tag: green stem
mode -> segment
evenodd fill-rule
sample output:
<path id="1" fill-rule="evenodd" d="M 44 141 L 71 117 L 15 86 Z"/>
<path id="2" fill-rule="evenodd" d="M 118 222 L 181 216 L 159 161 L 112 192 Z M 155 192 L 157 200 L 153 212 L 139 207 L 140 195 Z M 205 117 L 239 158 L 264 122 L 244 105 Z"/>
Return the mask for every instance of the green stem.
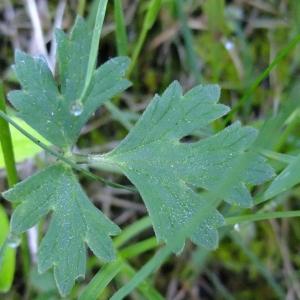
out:
<path id="1" fill-rule="evenodd" d="M 98 8 L 97 9 L 97 13 L 93 30 L 91 45 L 90 50 L 89 58 L 86 75 L 85 80 L 85 84 L 82 92 L 80 98 L 80 102 L 81 100 L 82 102 L 85 97 L 91 82 L 95 68 L 96 63 L 98 54 L 99 44 L 100 37 L 104 20 L 107 4 L 108 0 L 99 0 Z"/>
<path id="2" fill-rule="evenodd" d="M 3 243 L 0 247 L 0 270 L 1 268 L 1 267 L 4 257 L 6 250 L 8 246 L 8 238 L 7 236 Z"/>
<path id="3" fill-rule="evenodd" d="M 232 300 L 236 299 L 229 291 L 227 288 L 220 279 L 215 273 L 208 270 L 206 270 L 206 274 L 207 274 L 209 278 L 212 282 L 216 289 L 220 297 L 225 300 Z"/>
<path id="4" fill-rule="evenodd" d="M 118 248 L 125 244 L 125 243 L 138 234 L 146 229 L 150 228 L 152 224 L 151 219 L 150 217 L 145 217 L 141 219 L 132 224 L 125 228 L 121 233 L 121 234 L 114 238 L 114 246 Z"/>
<path id="5" fill-rule="evenodd" d="M 228 217 L 226 219 L 226 223 L 227 225 L 231 225 L 243 222 L 247 222 L 260 221 L 278 218 L 285 218 L 300 217 L 300 210 L 296 211 L 289 211 L 275 212 L 271 212 L 252 214 L 242 215 L 238 216 Z"/>
<path id="6" fill-rule="evenodd" d="M 6 168 L 7 172 L 7 174 L 8 184 L 10 188 L 14 186 L 17 182 L 18 181 L 18 177 L 16 167 L 12 141 L 11 135 L 8 123 L 4 120 L 0 118 L 0 140 Z M 0 111 L 5 113 L 6 111 L 6 107 L 4 91 L 3 83 L 0 80 Z"/>
<path id="7" fill-rule="evenodd" d="M 14 154 L 11 134 L 9 126 L 5 119 L 0 118 L 0 140 L 6 168 L 7 172 L 8 185 L 11 189 L 18 181 L 18 178 L 15 160 Z M 29 260 L 29 252 L 27 244 L 26 237 L 22 236 L 21 248 L 22 262 L 22 266 L 24 275 L 24 279 L 28 277 L 30 263 Z M 6 115 L 6 106 L 4 89 L 3 82 L 0 81 L 0 115 Z M 8 245 L 8 237 L 7 237 L 1 248 L 0 253 L 0 264 L 1 266 L 1 261 L 6 248 Z"/>
<path id="8" fill-rule="evenodd" d="M 153 248 L 157 247 L 156 238 L 153 237 L 149 239 L 136 244 L 132 246 L 127 247 L 120 251 L 117 260 L 103 266 L 99 272 L 95 275 L 82 294 L 79 299 L 81 300 L 90 299 L 98 299 L 105 288 L 113 279 L 120 272 L 126 271 L 130 270 L 130 277 L 133 277 L 136 273 L 135 271 L 126 260 L 127 259 L 140 254 Z M 144 217 L 135 223 L 128 226 L 123 230 L 121 234 L 114 239 L 114 247 L 119 248 L 132 238 L 136 236 L 143 231 L 151 226 L 151 221 L 149 217 Z M 150 285 L 146 284 L 146 286 L 141 285 L 140 289 L 144 292 L 144 288 L 150 290 L 157 295 L 159 293 Z"/>
<path id="9" fill-rule="evenodd" d="M 166 298 L 163 298 L 159 292 L 151 285 L 146 281 L 143 281 L 138 287 L 138 289 L 145 298 L 145 299 L 152 300 L 163 300 Z M 131 278 L 135 276 L 136 272 L 135 270 L 130 264 L 126 263 L 125 262 L 123 269 L 121 270 L 122 272 L 122 276 L 123 274 L 127 275 L 127 277 Z"/>
<path id="10" fill-rule="evenodd" d="M 105 179 L 90 172 L 82 168 L 75 163 L 75 162 L 68 158 L 57 152 L 34 137 L 21 127 L 15 122 L 6 114 L 2 111 L 0 111 L 0 117 L 9 123 L 13 126 L 25 136 L 31 140 L 34 143 L 49 153 L 63 162 L 69 165 L 76 170 L 80 172 L 86 176 L 95 180 L 97 180 L 109 186 L 120 189 L 125 189 L 131 191 L 135 191 L 137 190 L 133 187 L 126 186 L 118 184 L 115 183 Z"/>
<path id="11" fill-rule="evenodd" d="M 285 292 L 282 288 L 274 279 L 272 274 L 262 263 L 259 259 L 250 249 L 243 240 L 241 236 L 236 233 L 232 232 L 230 235 L 231 239 L 240 247 L 249 259 L 251 263 L 252 264 L 259 270 L 262 275 L 273 289 L 276 294 L 276 299 L 285 299 Z"/>
<path id="12" fill-rule="evenodd" d="M 232 108 L 231 112 L 227 115 L 226 120 L 226 121 L 231 120 L 233 114 L 241 107 L 247 102 L 254 92 L 264 79 L 268 77 L 269 73 L 284 59 L 286 58 L 286 57 L 292 49 L 296 47 L 296 46 L 300 41 L 300 34 L 298 34 L 289 42 L 287 46 L 282 49 L 276 56 L 269 66 L 261 73 L 247 90 L 239 102 Z"/>
<path id="13" fill-rule="evenodd" d="M 86 0 L 80 0 L 78 1 L 77 10 L 77 14 L 83 17 L 85 9 L 86 4 Z"/>
<path id="14" fill-rule="evenodd" d="M 136 46 L 135 46 L 131 60 L 131 64 L 127 73 L 127 75 L 129 78 L 131 74 L 135 67 L 139 56 L 149 31 L 152 27 L 155 21 L 159 11 L 161 4 L 162 0 L 152 0 L 149 5 L 142 28 L 142 30 L 139 36 Z"/>
<path id="15" fill-rule="evenodd" d="M 300 117 L 299 109 L 298 109 L 294 111 L 295 114 L 292 120 L 287 125 L 282 134 L 279 136 L 278 141 L 278 142 L 275 147 L 276 151 L 280 151 L 286 142 L 289 137 L 290 137 L 292 132 L 299 126 L 299 115 Z"/>
<path id="16" fill-rule="evenodd" d="M 201 75 L 197 67 L 199 60 L 197 57 L 194 46 L 195 44 L 193 39 L 193 35 L 188 25 L 187 19 L 187 15 L 185 14 L 184 7 L 183 8 L 184 1 L 180 0 L 176 0 L 175 2 L 176 8 L 180 23 L 181 23 L 181 30 L 183 37 L 185 45 L 186 53 L 186 58 L 188 66 L 188 67 L 191 71 L 192 72 L 196 82 L 199 83 L 201 80 Z"/>
<path id="17" fill-rule="evenodd" d="M 168 246 L 165 246 L 156 253 L 133 277 L 130 282 L 126 284 L 113 295 L 110 299 L 111 300 L 119 300 L 123 299 L 128 295 L 138 286 L 155 270 L 165 261 L 172 252 Z"/>
<path id="18" fill-rule="evenodd" d="M 126 27 L 124 17 L 122 4 L 121 0 L 114 0 L 114 16 L 116 27 L 116 31 L 115 29 L 116 34 L 117 50 L 119 56 L 126 56 L 128 52 L 128 41 L 126 31 Z"/>
<path id="19" fill-rule="evenodd" d="M 79 295 L 79 300 L 83 300 L 98 299 L 106 287 L 112 280 L 122 269 L 124 266 L 125 262 L 122 258 L 118 258 L 118 259 L 109 264 L 105 265 L 101 268 L 101 272 L 99 272 L 93 277 L 91 281 L 80 296 Z"/>
<path id="20" fill-rule="evenodd" d="M 79 298 L 81 300 L 98 299 L 108 284 L 120 273 L 124 274 L 125 272 L 129 277 L 133 277 L 136 273 L 135 269 L 125 260 L 139 255 L 145 252 L 157 247 L 156 237 L 153 237 L 126 248 L 121 251 L 120 252 L 117 259 L 109 264 L 104 265 L 101 269 L 93 278 Z M 141 292 L 147 299 L 152 299 L 154 298 L 147 298 L 147 294 L 149 292 L 157 297 L 156 299 L 162 299 L 161 295 L 149 284 L 147 282 L 143 282 L 137 287 Z"/>
<path id="21" fill-rule="evenodd" d="M 145 252 L 153 249 L 157 247 L 158 245 L 158 241 L 157 243 L 156 237 L 152 237 L 147 239 L 129 246 L 120 251 L 119 254 L 122 258 L 127 259 L 129 259 L 137 256 Z"/>
<path id="22" fill-rule="evenodd" d="M 87 158 L 87 165 L 88 165 L 93 168 L 106 171 L 115 173 L 122 174 L 122 170 L 118 167 L 118 165 L 109 159 L 104 155 L 88 155 Z"/>
<path id="23" fill-rule="evenodd" d="M 8 123 L 4 120 L 0 118 L 0 139 L 1 147 L 4 159 L 7 175 L 8 184 L 10 188 L 14 186 L 17 183 L 18 179 L 14 156 L 12 140 L 10 130 Z M 0 112 L 6 112 L 6 106 L 4 88 L 2 81 L 0 81 Z M 8 245 L 8 236 L 0 247 L 0 267 L 2 263 L 6 249 Z"/>
<path id="24" fill-rule="evenodd" d="M 268 150 L 263 149 L 259 151 L 261 152 L 260 153 L 265 156 L 271 159 L 276 160 L 283 163 L 288 164 L 294 162 L 297 157 L 295 156 L 281 153 Z"/>

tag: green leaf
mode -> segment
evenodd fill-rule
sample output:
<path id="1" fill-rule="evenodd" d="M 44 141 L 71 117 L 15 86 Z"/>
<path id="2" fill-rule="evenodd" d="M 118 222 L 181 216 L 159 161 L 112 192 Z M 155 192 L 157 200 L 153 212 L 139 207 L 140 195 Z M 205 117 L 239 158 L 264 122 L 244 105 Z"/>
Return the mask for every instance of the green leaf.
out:
<path id="1" fill-rule="evenodd" d="M 71 289 L 76 279 L 85 275 L 86 259 L 86 243 L 96 256 L 105 261 L 111 261 L 115 256 L 112 242 L 109 236 L 117 234 L 119 230 L 118 226 L 113 223 L 109 220 L 97 209 L 93 206 L 81 188 L 71 170 L 67 166 L 60 164 L 56 164 L 43 170 L 26 180 L 18 184 L 12 189 L 2 194 L 6 199 L 13 202 L 21 201 L 21 203 L 15 210 L 11 219 L 11 230 L 12 234 L 19 234 L 27 230 L 39 222 L 40 219 L 45 216 L 51 211 L 52 217 L 47 233 L 43 239 L 39 248 L 38 259 L 38 268 L 40 272 L 44 272 L 53 266 L 54 272 L 54 276 L 61 294 L 66 295 Z"/>
<path id="2" fill-rule="evenodd" d="M 275 178 L 265 193 L 264 197 L 265 199 L 269 199 L 293 187 L 297 184 L 300 183 L 300 155 L 298 155 L 279 175 Z"/>
<path id="3" fill-rule="evenodd" d="M 181 87 L 178 82 L 173 82 L 161 96 L 156 95 L 136 125 L 118 147 L 109 153 L 98 157 L 98 161 L 115 165 L 136 185 L 148 209 L 158 239 L 169 243 L 179 231 L 206 202 L 197 191 L 201 189 L 213 192 L 215 188 L 221 181 L 225 170 L 230 170 L 234 164 L 235 160 L 248 149 L 257 136 L 257 131 L 249 127 L 243 127 L 237 122 L 215 135 L 196 142 L 184 143 L 182 138 L 187 137 L 200 128 L 210 123 L 228 112 L 228 107 L 217 103 L 220 95 L 219 87 L 215 85 L 197 86 L 183 96 Z M 240 182 L 233 186 L 230 191 L 223 196 L 228 203 L 249 208 L 252 204 L 252 198 L 245 184 L 260 184 L 273 176 L 273 169 L 267 165 L 263 157 L 254 153 L 254 159 L 249 168 L 244 171 L 240 178 Z M 196 227 L 190 238 L 194 243 L 210 248 L 216 248 L 218 241 L 217 228 L 225 222 L 219 212 L 215 211 Z M 184 247 L 184 239 L 172 249 L 177 253 Z"/>
<path id="4" fill-rule="evenodd" d="M 123 78 L 129 63 L 129 59 L 125 57 L 118 57 L 110 60 L 97 69 L 94 73 L 87 93 L 83 100 L 80 97 L 84 87 L 91 41 L 91 32 L 81 17 L 77 19 L 69 38 L 59 29 L 56 33 L 58 48 L 58 62 L 60 74 L 60 85 L 57 84 L 45 60 L 41 57 L 32 57 L 20 51 L 16 51 L 14 69 L 23 89 L 18 91 L 13 91 L 8 94 L 8 98 L 18 111 L 21 118 L 48 140 L 57 146 L 64 148 L 73 145 L 76 141 L 82 128 L 98 107 L 111 98 L 128 87 L 131 83 Z"/>
<path id="5" fill-rule="evenodd" d="M 5 247 L 7 248 L 5 249 L 0 267 L 0 292 L 6 292 L 10 290 L 14 278 L 15 264 L 15 250 L 9 247 Z M 6 239 L 9 233 L 9 223 L 8 218 L 2 206 L 0 206 L 0 247 L 2 246 Z"/>
<path id="6" fill-rule="evenodd" d="M 10 128 L 12 140 L 14 152 L 16 162 L 21 162 L 27 159 L 34 157 L 34 156 L 42 151 L 42 149 L 17 130 L 14 126 L 10 126 Z M 49 143 L 34 130 L 23 121 L 22 120 L 18 118 L 12 117 L 13 120 L 25 130 L 30 134 L 32 135 L 44 143 L 48 145 Z M 5 166 L 4 158 L 2 153 L 0 150 L 0 168 L 4 168 Z"/>

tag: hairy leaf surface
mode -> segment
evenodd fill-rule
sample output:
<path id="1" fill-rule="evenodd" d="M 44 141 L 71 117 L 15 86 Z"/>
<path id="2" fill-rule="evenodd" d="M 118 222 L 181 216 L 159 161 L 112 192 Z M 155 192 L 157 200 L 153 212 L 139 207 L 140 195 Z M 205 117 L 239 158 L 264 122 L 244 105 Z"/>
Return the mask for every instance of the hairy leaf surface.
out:
<path id="1" fill-rule="evenodd" d="M 161 96 L 156 95 L 136 125 L 118 147 L 111 152 L 101 157 L 104 161 L 118 166 L 137 187 L 146 205 L 153 222 L 154 228 L 158 239 L 168 243 L 202 206 L 204 200 L 198 190 L 214 191 L 215 187 L 220 183 L 226 171 L 231 169 L 236 159 L 248 149 L 257 136 L 256 130 L 249 127 L 243 127 L 237 122 L 215 135 L 196 142 L 185 143 L 182 139 L 192 134 L 198 129 L 210 123 L 228 112 L 228 107 L 217 103 L 220 95 L 219 87 L 215 85 L 197 86 L 183 96 L 180 84 L 174 81 Z M 258 155 L 254 155 L 254 159 L 248 169 L 244 170 L 239 182 L 230 189 L 227 194 L 223 195 L 225 201 L 231 204 L 249 208 L 252 204 L 252 198 L 246 184 L 260 184 L 273 176 L 273 169 L 267 165 L 264 159 Z M 218 211 L 214 211 L 205 221 L 201 222 L 190 237 L 193 242 L 208 248 L 216 248 L 218 241 L 217 227 L 223 224 L 223 218 Z M 173 250 L 177 253 L 181 250 L 184 244 L 184 240 Z"/>
<path id="2" fill-rule="evenodd" d="M 57 30 L 56 34 L 58 47 L 58 62 L 60 74 L 60 85 L 58 86 L 45 60 L 41 57 L 32 57 L 20 51 L 16 51 L 14 68 L 23 90 L 13 91 L 8 95 L 9 100 L 18 111 L 20 117 L 47 139 L 54 144 L 62 148 L 67 148 L 75 143 L 83 126 L 99 106 L 129 86 L 130 82 L 124 78 L 125 72 L 129 63 L 129 59 L 125 57 L 119 57 L 111 59 L 96 70 L 93 76 L 87 93 L 82 101 L 79 101 L 84 87 L 87 69 L 91 39 L 91 32 L 85 23 L 82 18 L 78 18 L 69 37 L 61 31 Z"/>
<path id="3" fill-rule="evenodd" d="M 67 166 L 60 164 L 56 164 L 38 173 L 26 180 L 18 184 L 12 189 L 2 194 L 6 199 L 13 202 L 21 202 L 12 215 L 11 224 L 11 230 L 12 234 L 19 234 L 27 230 L 39 222 L 41 218 L 51 212 L 51 221 L 47 233 L 43 239 L 39 248 L 38 259 L 38 267 L 40 272 L 44 272 L 53 266 L 54 270 L 54 274 L 58 287 L 62 295 L 67 294 L 72 287 L 76 278 L 80 277 L 84 277 L 86 265 L 86 243 L 96 256 L 105 261 L 109 261 L 114 259 L 114 251 L 110 235 L 116 235 L 119 231 L 119 227 L 109 220 L 96 208 L 91 203 L 81 188 L 71 170 Z"/>

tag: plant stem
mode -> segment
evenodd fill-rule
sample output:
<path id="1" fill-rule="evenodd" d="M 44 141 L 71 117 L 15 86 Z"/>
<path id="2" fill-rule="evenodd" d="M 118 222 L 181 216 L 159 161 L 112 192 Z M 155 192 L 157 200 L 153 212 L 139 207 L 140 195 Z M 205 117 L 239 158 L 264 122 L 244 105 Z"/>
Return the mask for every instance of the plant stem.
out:
<path id="1" fill-rule="evenodd" d="M 188 65 L 188 69 L 192 72 L 195 80 L 198 84 L 202 80 L 200 71 L 198 67 L 199 63 L 199 59 L 197 56 L 194 46 L 195 44 L 193 40 L 193 35 L 188 25 L 186 13 L 185 13 L 183 5 L 184 5 L 184 1 L 180 0 L 175 0 L 175 5 L 180 23 L 181 23 L 181 31 L 184 41 L 186 52 L 185 50 L 186 60 Z"/>
<path id="2" fill-rule="evenodd" d="M 105 155 L 89 155 L 85 158 L 87 158 L 87 163 L 90 167 L 106 171 L 115 173 L 122 174 L 122 170 L 118 167 L 118 165 L 111 161 L 112 160 L 107 159 Z"/>
<path id="3" fill-rule="evenodd" d="M 132 55 L 132 59 L 131 64 L 127 73 L 127 75 L 129 78 L 131 74 L 134 69 L 139 55 L 141 51 L 149 31 L 152 27 L 155 21 L 159 11 L 161 4 L 162 0 L 152 0 L 149 5 L 144 21 L 142 28 L 142 30 L 140 34 Z"/>
<path id="4" fill-rule="evenodd" d="M 132 279 L 114 294 L 110 299 L 111 300 L 119 300 L 123 299 L 128 295 L 141 283 L 155 270 L 165 261 L 172 252 L 168 246 L 165 246 L 156 253 L 138 272 L 134 275 Z"/>
<path id="5" fill-rule="evenodd" d="M 94 72 L 98 54 L 99 44 L 100 37 L 104 20 L 107 4 L 108 0 L 99 0 L 98 8 L 97 9 L 97 13 L 93 30 L 92 38 L 89 57 L 88 65 L 86 74 L 84 87 L 80 97 L 80 102 L 81 100 L 82 102 L 85 97 L 91 82 L 92 78 Z"/>
<path id="6" fill-rule="evenodd" d="M 86 0 L 79 0 L 78 3 L 77 7 L 77 11 L 78 15 L 82 16 L 83 17 L 85 9 L 86 4 Z"/>
<path id="7" fill-rule="evenodd" d="M 263 149 L 259 152 L 261 152 L 261 154 L 271 159 L 276 160 L 283 163 L 288 164 L 289 164 L 295 161 L 297 157 L 292 155 L 276 152 L 268 150 Z"/>
<path id="8" fill-rule="evenodd" d="M 0 118 L 0 138 L 1 146 L 4 158 L 7 175 L 8 184 L 11 189 L 18 181 L 18 178 L 15 160 L 14 154 L 11 134 L 9 126 L 5 119 Z M 29 272 L 29 256 L 26 238 L 23 235 L 21 246 L 22 264 L 24 276 L 26 278 Z M 5 114 L 6 110 L 6 106 L 4 88 L 3 83 L 4 82 L 0 81 L 0 114 Z M 1 261 L 6 248 L 8 245 L 8 236 L 0 249 L 0 264 L 1 266 Z"/>
<path id="9" fill-rule="evenodd" d="M 271 212 L 261 213 L 242 215 L 238 216 L 228 217 L 226 219 L 226 223 L 227 225 L 231 225 L 243 222 L 247 222 L 260 221 L 278 218 L 285 218 L 300 217 L 300 212 L 299 210 L 297 211 L 283 211 Z"/>
<path id="10" fill-rule="evenodd" d="M 137 287 L 140 292 L 145 298 L 145 299 L 152 300 L 163 300 L 166 298 L 163 298 L 161 294 L 150 284 L 146 281 L 144 281 Z M 124 275 L 123 274 L 127 275 L 127 277 L 131 278 L 135 276 L 136 272 L 135 270 L 130 264 L 126 263 L 125 263 L 122 270 L 120 275 Z"/>
<path id="11" fill-rule="evenodd" d="M 127 247 L 120 251 L 117 260 L 103 266 L 93 278 L 83 292 L 79 299 L 81 300 L 90 299 L 95 299 L 99 297 L 107 285 L 117 276 L 119 272 L 123 273 L 129 271 L 131 278 L 137 273 L 130 265 L 127 261 L 127 259 L 140 254 L 153 248 L 157 247 L 156 238 L 152 237 L 152 238 L 143 241 L 132 246 Z M 114 238 L 114 247 L 119 248 L 132 238 L 136 236 L 143 231 L 151 226 L 151 220 L 149 217 L 145 217 L 130 225 L 125 228 L 120 235 Z M 158 292 L 150 285 L 144 282 L 144 285 L 140 285 L 140 289 L 143 293 L 146 289 L 151 290 L 152 294 L 158 295 Z"/>
<path id="12" fill-rule="evenodd" d="M 8 123 L 4 120 L 0 118 L 0 138 L 1 146 L 5 163 L 7 174 L 8 184 L 10 188 L 14 186 L 17 183 L 18 179 L 13 148 L 11 135 Z M 0 80 L 0 111 L 5 113 L 6 111 L 6 107 L 4 91 L 3 83 Z"/>
<path id="13" fill-rule="evenodd" d="M 243 240 L 241 236 L 236 233 L 232 232 L 230 235 L 231 239 L 242 249 L 244 254 L 247 256 L 251 263 L 251 264 L 255 265 L 265 279 L 273 289 L 276 294 L 278 300 L 279 299 L 285 299 L 285 292 L 279 284 L 275 281 L 271 272 L 266 268 L 255 254 L 250 250 L 248 246 Z"/>
<path id="14" fill-rule="evenodd" d="M 98 272 L 92 279 L 79 297 L 79 300 L 81 300 L 98 299 L 101 295 L 101 294 L 107 286 L 113 279 L 121 270 L 124 266 L 125 262 L 122 258 L 119 257 L 119 258 L 109 264 L 104 265 L 101 269 L 101 272 Z"/>
<path id="15" fill-rule="evenodd" d="M 150 217 L 145 217 L 141 219 L 132 224 L 125 228 L 121 233 L 121 234 L 114 238 L 114 246 L 117 248 L 121 247 L 124 244 L 133 237 L 135 236 L 144 230 L 151 227 L 152 224 L 151 219 Z"/>
<path id="16" fill-rule="evenodd" d="M 128 51 L 128 40 L 126 32 L 126 27 L 124 17 L 122 4 L 121 0 L 114 0 L 114 17 L 116 25 L 116 35 L 117 49 L 118 55 L 122 56 L 127 55 Z"/>
<path id="17" fill-rule="evenodd" d="M 6 114 L 2 111 L 0 109 L 0 117 L 9 123 L 13 126 L 25 136 L 31 140 L 34 143 L 46 151 L 50 154 L 72 167 L 74 169 L 82 173 L 86 176 L 95 180 L 97 180 L 107 185 L 115 188 L 124 189 L 131 191 L 136 191 L 135 187 L 126 186 L 118 184 L 115 183 L 105 179 L 90 172 L 82 168 L 75 163 L 75 162 L 61 154 L 57 152 L 34 137 L 21 127 L 15 122 Z"/>
<path id="18" fill-rule="evenodd" d="M 246 103 L 260 84 L 279 63 L 289 54 L 292 49 L 296 47 L 296 46 L 300 41 L 300 34 L 298 34 L 289 42 L 287 46 L 282 49 L 276 56 L 269 66 L 259 75 L 249 88 L 248 88 L 243 96 L 240 101 L 238 101 L 227 116 L 225 121 L 231 120 L 232 117 L 235 112 Z"/>

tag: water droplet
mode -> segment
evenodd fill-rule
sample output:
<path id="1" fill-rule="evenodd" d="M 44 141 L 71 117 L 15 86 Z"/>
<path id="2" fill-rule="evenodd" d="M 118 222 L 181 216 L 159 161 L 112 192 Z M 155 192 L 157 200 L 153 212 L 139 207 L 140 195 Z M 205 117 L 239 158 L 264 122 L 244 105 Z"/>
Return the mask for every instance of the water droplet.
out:
<path id="1" fill-rule="evenodd" d="M 234 225 L 234 230 L 238 232 L 240 231 L 240 225 L 238 223 Z"/>
<path id="2" fill-rule="evenodd" d="M 77 100 L 73 103 L 72 104 L 70 109 L 70 113 L 74 116 L 80 116 L 82 114 L 83 110 L 83 106 L 81 101 Z"/>
<path id="3" fill-rule="evenodd" d="M 13 248 L 17 248 L 20 244 L 21 243 L 21 239 L 18 235 L 12 234 L 10 234 L 8 238 L 7 243 L 8 247 Z"/>
<path id="4" fill-rule="evenodd" d="M 236 46 L 232 43 L 234 42 L 232 42 L 228 40 L 228 41 L 225 42 L 225 48 L 229 51 L 230 51 Z"/>

